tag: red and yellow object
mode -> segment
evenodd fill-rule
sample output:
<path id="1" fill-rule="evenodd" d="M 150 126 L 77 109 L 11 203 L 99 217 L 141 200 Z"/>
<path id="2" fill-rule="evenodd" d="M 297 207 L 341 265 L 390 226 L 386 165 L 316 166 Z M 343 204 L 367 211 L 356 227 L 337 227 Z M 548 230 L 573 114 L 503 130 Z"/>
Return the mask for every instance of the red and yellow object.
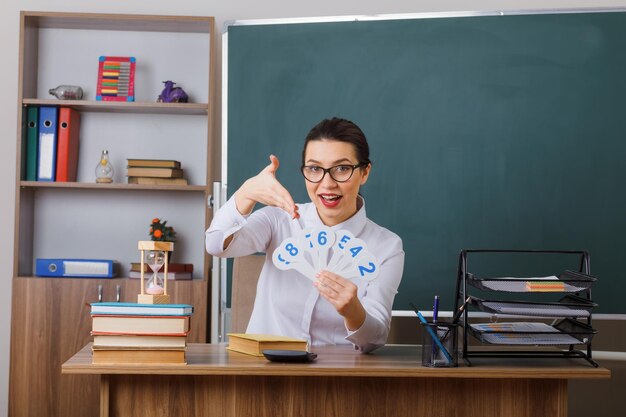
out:
<path id="1" fill-rule="evenodd" d="M 563 282 L 549 281 L 526 281 L 526 290 L 532 292 L 563 292 L 565 289 L 565 285 Z"/>
<path id="2" fill-rule="evenodd" d="M 134 80 L 136 59 L 133 57 L 100 56 L 99 60 L 98 75 L 98 80 L 96 96 L 96 100 L 101 101 L 134 101 Z"/>

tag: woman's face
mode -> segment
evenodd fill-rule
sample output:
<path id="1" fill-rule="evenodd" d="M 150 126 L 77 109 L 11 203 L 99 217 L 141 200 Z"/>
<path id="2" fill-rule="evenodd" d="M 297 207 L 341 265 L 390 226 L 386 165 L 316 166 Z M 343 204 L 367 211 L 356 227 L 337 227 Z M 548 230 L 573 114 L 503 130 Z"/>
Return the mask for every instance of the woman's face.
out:
<path id="1" fill-rule="evenodd" d="M 357 197 L 360 186 L 366 183 L 370 170 L 369 166 L 355 169 L 351 178 L 344 183 L 336 182 L 327 172 L 321 182 L 315 183 L 305 180 L 307 191 L 311 200 L 315 205 L 320 218 L 325 225 L 332 226 L 344 222 L 357 212 Z M 354 145 L 344 142 L 328 139 L 308 141 L 305 153 L 304 165 L 314 165 L 324 168 L 328 168 L 340 165 L 355 165 L 359 163 Z"/>

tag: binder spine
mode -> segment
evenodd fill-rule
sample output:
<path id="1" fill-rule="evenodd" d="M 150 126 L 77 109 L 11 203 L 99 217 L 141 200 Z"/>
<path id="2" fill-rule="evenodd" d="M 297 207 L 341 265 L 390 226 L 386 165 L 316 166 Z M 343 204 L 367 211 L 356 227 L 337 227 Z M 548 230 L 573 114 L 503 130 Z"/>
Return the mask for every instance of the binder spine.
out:
<path id="1" fill-rule="evenodd" d="M 71 259 L 60 259 L 38 258 L 36 261 L 36 266 L 35 270 L 36 276 L 45 277 L 62 277 L 111 278 L 115 276 L 114 262 L 110 260 Z"/>
<path id="2" fill-rule="evenodd" d="M 66 107 L 59 108 L 58 131 L 57 137 L 58 141 L 57 149 L 56 176 L 56 182 L 72 182 L 76 181 L 77 174 L 78 154 L 79 140 L 80 118 L 79 114 L 76 110 Z"/>
<path id="3" fill-rule="evenodd" d="M 26 166 L 25 181 L 37 181 L 38 156 L 38 136 L 39 122 L 38 118 L 39 112 L 39 107 L 28 107 L 26 111 L 27 112 L 26 131 Z"/>
<path id="4" fill-rule="evenodd" d="M 55 182 L 56 164 L 57 131 L 58 111 L 56 107 L 41 107 L 39 117 L 39 144 L 37 181 Z"/>

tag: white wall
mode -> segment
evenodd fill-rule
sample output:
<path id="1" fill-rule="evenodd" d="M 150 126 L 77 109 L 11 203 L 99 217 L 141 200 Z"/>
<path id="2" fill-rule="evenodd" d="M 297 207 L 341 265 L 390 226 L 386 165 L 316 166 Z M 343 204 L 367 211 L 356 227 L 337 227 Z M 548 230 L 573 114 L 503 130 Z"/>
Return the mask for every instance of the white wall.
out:
<path id="1" fill-rule="evenodd" d="M 601 0 L 597 3 L 591 0 L 512 0 L 508 1 L 488 0 L 475 0 L 471 1 L 453 0 L 444 1 L 438 0 L 313 0 L 309 1 L 285 0 L 194 0 L 110 0 L 106 2 L 79 0 L 4 0 L 0 18 L 0 78 L 3 82 L 0 91 L 0 126 L 4 127 L 0 134 L 0 229 L 2 236 L 0 243 L 0 352 L 0 416 L 6 415 L 8 408 L 8 390 L 12 263 L 13 255 L 13 238 L 15 166 L 15 140 L 17 132 L 16 107 L 17 88 L 19 17 L 19 10 L 45 11 L 193 15 L 211 15 L 216 17 L 220 33 L 224 22 L 237 19 L 248 19 L 405 13 L 449 11 L 484 11 L 534 9 L 557 9 L 595 7 L 626 8 L 626 0 Z"/>

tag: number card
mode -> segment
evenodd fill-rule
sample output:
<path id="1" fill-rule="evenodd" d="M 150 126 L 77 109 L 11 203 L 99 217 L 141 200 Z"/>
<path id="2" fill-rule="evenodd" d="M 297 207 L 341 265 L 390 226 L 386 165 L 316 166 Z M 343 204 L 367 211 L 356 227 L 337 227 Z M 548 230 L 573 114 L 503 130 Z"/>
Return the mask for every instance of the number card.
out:
<path id="1" fill-rule="evenodd" d="M 294 269 L 301 273 L 310 279 L 314 281 L 316 280 L 315 271 L 311 265 L 306 261 L 302 247 L 296 239 L 292 238 L 288 238 L 283 241 L 279 247 L 274 250 L 272 257 L 273 262 L 276 267 L 282 270 Z"/>
<path id="2" fill-rule="evenodd" d="M 316 273 L 322 270 L 328 270 L 348 279 L 353 279 L 370 281 L 376 278 L 379 272 L 378 262 L 373 254 L 368 252 L 366 243 L 362 240 L 354 237 L 352 233 L 346 230 L 333 231 L 330 227 L 323 226 L 321 227 L 304 229 L 296 236 L 285 239 L 273 252 L 272 259 L 275 266 L 282 270 L 296 270 L 311 280 L 316 281 Z"/>
<path id="3" fill-rule="evenodd" d="M 317 254 L 318 254 L 316 262 L 315 269 L 319 271 L 326 268 L 328 260 L 328 254 L 330 249 L 334 243 L 335 239 L 335 233 L 328 227 L 324 226 L 312 230 L 312 244 L 314 248 L 317 248 Z"/>

